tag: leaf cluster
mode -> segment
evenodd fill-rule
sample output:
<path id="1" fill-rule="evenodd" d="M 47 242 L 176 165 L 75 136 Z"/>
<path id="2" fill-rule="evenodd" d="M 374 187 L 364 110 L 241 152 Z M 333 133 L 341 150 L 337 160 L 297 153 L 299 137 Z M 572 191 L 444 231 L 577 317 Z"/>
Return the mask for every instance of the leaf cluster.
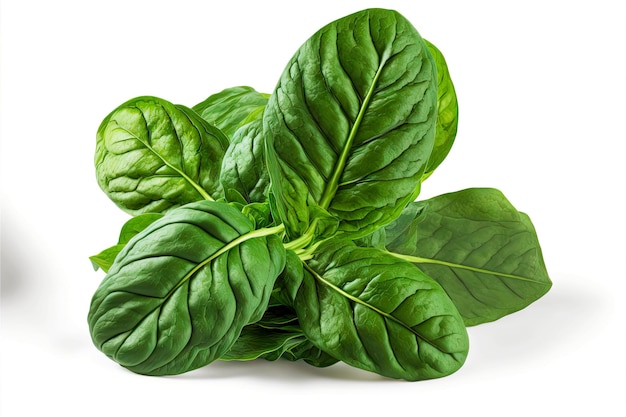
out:
<path id="1" fill-rule="evenodd" d="M 417 201 L 422 185 L 449 154 L 457 133 L 459 105 L 444 55 L 396 11 L 369 8 L 327 24 L 306 41 L 289 60 L 271 95 L 243 86 L 224 89 L 191 108 L 146 95 L 122 103 L 104 119 L 97 132 L 95 167 L 98 184 L 116 205 L 133 216 L 122 228 L 118 242 L 90 259 L 107 273 L 92 299 L 87 321 L 94 345 L 118 364 L 143 375 L 170 375 L 190 371 L 215 361 L 300 360 L 321 368 L 340 362 L 387 377 L 413 381 L 447 376 L 462 367 L 470 345 L 466 327 L 493 321 L 526 307 L 546 293 L 551 286 L 535 231 L 528 216 L 516 210 L 498 189 L 467 189 Z"/>

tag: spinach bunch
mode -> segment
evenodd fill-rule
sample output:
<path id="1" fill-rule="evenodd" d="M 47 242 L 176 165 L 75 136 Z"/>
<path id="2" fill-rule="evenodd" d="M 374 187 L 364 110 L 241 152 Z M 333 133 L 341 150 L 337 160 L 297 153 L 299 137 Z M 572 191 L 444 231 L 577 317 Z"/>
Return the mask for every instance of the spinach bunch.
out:
<path id="1" fill-rule="evenodd" d="M 457 96 L 443 55 L 432 43 L 423 40 L 411 23 L 394 10 L 367 9 L 332 22 L 310 37 L 291 58 L 271 95 L 246 87 L 229 88 L 190 108 L 155 97 L 139 97 L 122 104 L 104 119 L 97 132 L 95 163 L 98 184 L 114 203 L 133 216 L 121 229 L 119 242 L 90 259 L 107 273 L 92 299 L 87 321 L 95 347 L 129 370 L 149 376 L 184 373 L 218 360 L 302 360 L 320 368 L 340 361 L 388 377 L 414 381 L 447 376 L 460 368 L 467 357 L 469 343 L 466 327 L 492 321 L 528 306 L 551 287 L 532 222 L 495 189 L 468 189 L 416 202 L 422 184 L 446 157 L 456 137 L 458 114 Z"/>

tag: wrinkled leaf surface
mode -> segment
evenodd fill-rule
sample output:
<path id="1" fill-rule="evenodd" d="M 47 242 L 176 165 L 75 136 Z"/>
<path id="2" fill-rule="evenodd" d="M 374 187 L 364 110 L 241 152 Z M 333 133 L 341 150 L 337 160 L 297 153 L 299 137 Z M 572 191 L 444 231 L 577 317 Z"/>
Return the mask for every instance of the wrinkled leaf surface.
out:
<path id="1" fill-rule="evenodd" d="M 219 176 L 222 160 L 229 142 L 218 129 L 204 121 L 192 110 L 156 97 L 138 97 L 123 104 L 106 117 L 98 129 L 95 156 L 95 166 L 98 183 L 103 190 L 120 208 L 133 215 L 149 212 L 156 213 L 163 212 L 193 201 L 218 199 L 223 196 Z"/>
<path id="2" fill-rule="evenodd" d="M 436 72 L 432 58 L 419 34 L 407 20 L 396 12 L 382 9 L 370 9 L 351 15 L 327 25 L 305 42 L 288 63 L 268 103 L 263 117 L 269 170 L 278 218 L 284 223 L 290 240 L 312 232 L 317 218 L 325 212 L 339 220 L 339 232 L 366 234 L 396 217 L 407 203 L 414 200 L 419 191 L 419 183 L 433 146 L 437 113 Z"/>
<path id="3" fill-rule="evenodd" d="M 285 252 L 280 239 L 271 229 L 253 230 L 253 223 L 236 209 L 224 203 L 204 201 L 189 204 L 172 211 L 133 238 L 120 254 L 93 297 L 88 317 L 89 327 L 94 344 L 108 356 L 120 364 L 137 373 L 153 375 L 177 374 L 203 366 L 218 358 L 230 349 L 245 325 L 259 320 L 267 307 L 274 283 L 285 263 Z"/>
<path id="4" fill-rule="evenodd" d="M 376 248 L 361 248 L 350 242 L 340 241 L 320 247 L 320 252 L 304 267 L 304 276 L 297 290 L 293 305 L 304 333 L 311 342 L 324 352 L 353 366 L 393 378 L 416 380 L 435 378 L 453 373 L 464 363 L 468 349 L 468 337 L 461 317 L 450 299 L 438 284 L 413 265 Z"/>

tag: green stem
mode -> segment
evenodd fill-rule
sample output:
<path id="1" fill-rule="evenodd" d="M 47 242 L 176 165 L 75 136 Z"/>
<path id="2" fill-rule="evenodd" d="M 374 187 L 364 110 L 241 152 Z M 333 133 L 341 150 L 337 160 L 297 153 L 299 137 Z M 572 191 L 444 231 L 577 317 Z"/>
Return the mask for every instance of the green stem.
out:
<path id="1" fill-rule="evenodd" d="M 286 249 L 295 251 L 297 253 L 302 250 L 308 247 L 315 237 L 316 234 L 315 231 L 318 221 L 316 217 L 309 226 L 305 233 L 299 237 L 291 241 L 284 244 Z"/>
<path id="2" fill-rule="evenodd" d="M 298 238 L 288 242 L 284 243 L 285 249 L 291 250 L 296 252 L 303 249 L 311 242 L 314 237 L 312 233 L 307 232 Z"/>

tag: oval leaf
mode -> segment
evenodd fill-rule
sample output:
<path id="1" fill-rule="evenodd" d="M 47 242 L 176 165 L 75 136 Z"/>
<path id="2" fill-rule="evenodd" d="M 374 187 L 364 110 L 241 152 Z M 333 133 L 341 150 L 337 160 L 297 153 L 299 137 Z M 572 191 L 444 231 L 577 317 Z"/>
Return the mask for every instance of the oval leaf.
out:
<path id="1" fill-rule="evenodd" d="M 443 195 L 425 201 L 411 203 L 397 220 L 385 228 L 387 250 L 401 255 L 403 259 L 411 261 L 440 284 L 453 300 L 468 326 L 493 321 L 524 308 L 541 297 L 550 289 L 551 285 L 535 230 L 528 216 L 517 211 L 499 190 L 492 189 L 468 189 Z"/>
<path id="2" fill-rule="evenodd" d="M 107 355 L 120 364 L 137 373 L 154 375 L 177 374 L 203 366 L 218 358 L 231 348 L 244 326 L 260 319 L 267 307 L 274 283 L 285 263 L 285 253 L 280 237 L 273 235 L 283 228 L 253 230 L 252 222 L 233 207 L 223 203 L 203 201 L 177 208 L 152 224 L 130 241 L 118 257 L 93 297 L 88 317 L 89 327 L 94 344 Z"/>
<path id="3" fill-rule="evenodd" d="M 228 146 L 228 140 L 220 131 L 203 120 L 192 110 L 156 97 L 138 97 L 123 104 L 106 117 L 98 129 L 95 156 L 95 164 L 98 183 L 104 192 L 123 210 L 134 215 L 149 212 L 163 212 L 193 201 L 216 199 L 222 197 L 222 189 L 218 179 L 223 156 Z"/>
<path id="4" fill-rule="evenodd" d="M 324 352 L 353 366 L 393 378 L 417 380 L 441 377 L 455 372 L 465 361 L 468 350 L 468 337 L 462 320 L 453 303 L 437 283 L 411 264 L 374 248 L 358 248 L 351 242 L 336 242 L 319 248 L 320 252 L 305 266 L 304 278 L 293 302 L 301 327 L 309 340 Z"/>
<path id="5" fill-rule="evenodd" d="M 339 231 L 364 235 L 395 218 L 409 201 L 413 201 L 419 192 L 419 182 L 433 146 L 437 113 L 436 72 L 432 58 L 419 34 L 411 24 L 397 12 L 379 9 L 372 9 L 356 13 L 327 25 L 305 42 L 288 63 L 268 103 L 263 117 L 269 170 L 278 218 L 285 224 L 288 237 L 292 240 L 313 232 L 316 214 L 325 211 L 339 220 Z"/>

